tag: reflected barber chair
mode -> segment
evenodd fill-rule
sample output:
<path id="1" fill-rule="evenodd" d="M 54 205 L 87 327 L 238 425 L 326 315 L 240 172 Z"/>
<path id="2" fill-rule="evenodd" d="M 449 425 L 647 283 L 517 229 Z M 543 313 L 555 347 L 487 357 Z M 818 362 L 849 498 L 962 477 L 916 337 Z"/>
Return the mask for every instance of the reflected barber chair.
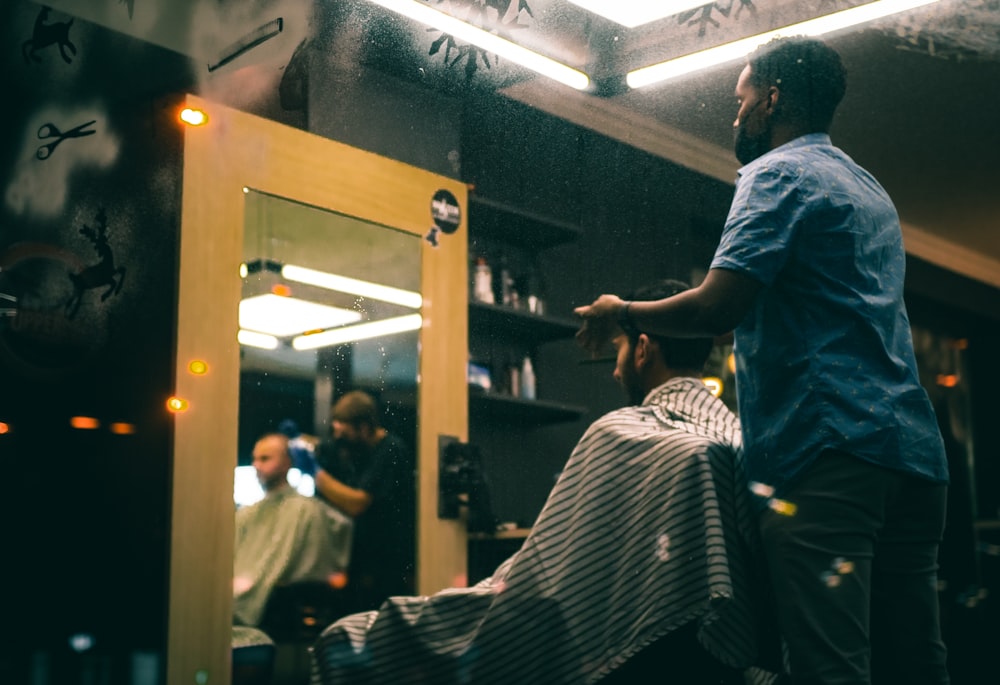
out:
<path id="1" fill-rule="evenodd" d="M 260 627 L 275 643 L 273 678 L 274 685 L 303 685 L 309 681 L 310 667 L 309 649 L 326 627 L 348 612 L 348 602 L 346 593 L 324 581 L 304 581 L 276 587 L 269 598 Z"/>
<path id="2" fill-rule="evenodd" d="M 271 685 L 276 649 L 272 640 L 263 631 L 247 626 L 233 626 L 231 659 L 232 663 L 232 685 Z"/>

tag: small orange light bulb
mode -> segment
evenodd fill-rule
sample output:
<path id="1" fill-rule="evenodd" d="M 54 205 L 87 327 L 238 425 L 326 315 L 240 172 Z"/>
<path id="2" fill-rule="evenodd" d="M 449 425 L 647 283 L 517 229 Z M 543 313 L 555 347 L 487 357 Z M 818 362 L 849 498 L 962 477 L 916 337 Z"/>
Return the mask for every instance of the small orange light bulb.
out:
<path id="1" fill-rule="evenodd" d="M 208 119 L 207 115 L 203 110 L 191 108 L 185 108 L 180 111 L 179 118 L 183 123 L 193 126 L 201 126 L 207 123 Z"/>
<path id="2" fill-rule="evenodd" d="M 208 365 L 206 361 L 196 359 L 189 362 L 188 369 L 191 374 L 198 376 L 207 374 L 208 370 Z"/>
<path id="3" fill-rule="evenodd" d="M 136 433 L 136 426 L 133 424 L 125 422 L 117 422 L 109 424 L 109 428 L 110 432 L 117 435 L 128 435 Z"/>
<path id="4" fill-rule="evenodd" d="M 100 423 L 95 417 L 78 416 L 70 417 L 70 425 L 74 428 L 84 430 L 93 430 L 99 428 Z"/>
<path id="5" fill-rule="evenodd" d="M 167 400 L 166 404 L 167 408 L 170 412 L 175 413 L 186 411 L 188 409 L 189 405 L 188 401 L 180 397 L 172 396 Z"/>

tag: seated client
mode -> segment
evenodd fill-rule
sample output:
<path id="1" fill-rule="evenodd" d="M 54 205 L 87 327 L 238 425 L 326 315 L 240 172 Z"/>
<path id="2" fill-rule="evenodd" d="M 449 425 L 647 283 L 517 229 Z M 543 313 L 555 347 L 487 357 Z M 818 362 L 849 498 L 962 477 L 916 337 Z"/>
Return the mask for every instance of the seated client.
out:
<path id="1" fill-rule="evenodd" d="M 599 418 L 578 442 L 523 547 L 475 587 L 446 589 L 428 597 L 392 597 L 377 610 L 344 617 L 325 629 L 314 649 L 314 674 L 326 685 L 349 683 L 428 683 L 523 684 L 586 683 L 626 675 L 622 682 L 641 682 L 628 665 L 650 654 L 656 661 L 658 682 L 693 684 L 743 682 L 742 669 L 761 664 L 757 569 L 757 546 L 743 470 L 737 419 L 699 378 L 713 342 L 706 339 L 667 339 L 623 329 L 614 340 L 618 355 L 614 374 L 634 404 Z M 684 284 L 668 280 L 638 292 L 631 299 L 658 299 L 686 289 Z"/>
<path id="2" fill-rule="evenodd" d="M 254 447 L 253 464 L 265 493 L 264 498 L 255 504 L 238 509 L 236 513 L 233 590 L 234 595 L 233 620 L 236 625 L 257 626 L 263 616 L 268 599 L 275 587 L 305 581 L 325 581 L 345 570 L 350 552 L 351 524 L 349 519 L 317 500 L 297 493 L 288 483 L 287 477 L 291 464 L 287 435 L 272 433 L 259 438 Z"/>

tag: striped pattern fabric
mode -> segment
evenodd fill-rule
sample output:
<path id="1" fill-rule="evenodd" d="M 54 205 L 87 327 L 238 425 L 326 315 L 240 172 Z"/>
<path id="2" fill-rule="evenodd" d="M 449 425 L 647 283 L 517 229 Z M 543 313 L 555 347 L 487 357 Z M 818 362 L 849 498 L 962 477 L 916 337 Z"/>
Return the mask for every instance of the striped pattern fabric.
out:
<path id="1" fill-rule="evenodd" d="M 727 664 L 742 668 L 757 664 L 762 614 L 752 591 L 757 563 L 754 520 L 743 474 L 737 418 L 696 379 L 672 379 L 649 394 L 643 405 L 610 412 L 592 425 L 578 443 L 524 545 L 489 577 L 472 587 L 447 589 L 431 596 L 389 598 L 379 610 L 348 616 L 327 627 L 313 649 L 313 685 L 400 683 L 427 684 L 584 684 L 598 681 L 643 648 L 689 622 L 697 620 L 699 640 L 708 651 Z"/>

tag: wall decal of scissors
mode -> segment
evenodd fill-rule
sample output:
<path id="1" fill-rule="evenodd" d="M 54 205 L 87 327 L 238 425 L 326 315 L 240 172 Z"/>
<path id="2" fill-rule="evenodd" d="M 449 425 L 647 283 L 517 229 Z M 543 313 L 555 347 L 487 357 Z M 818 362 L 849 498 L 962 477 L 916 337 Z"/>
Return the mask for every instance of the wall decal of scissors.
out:
<path id="1" fill-rule="evenodd" d="M 81 137 L 94 134 L 97 131 L 91 130 L 82 130 L 96 122 L 96 120 L 92 120 L 62 133 L 53 123 L 46 123 L 41 126 L 38 131 L 38 138 L 43 139 L 55 138 L 53 141 L 42 145 L 37 149 L 36 157 L 41 161 L 50 157 L 55 148 L 59 143 L 68 138 L 72 138 Z"/>

